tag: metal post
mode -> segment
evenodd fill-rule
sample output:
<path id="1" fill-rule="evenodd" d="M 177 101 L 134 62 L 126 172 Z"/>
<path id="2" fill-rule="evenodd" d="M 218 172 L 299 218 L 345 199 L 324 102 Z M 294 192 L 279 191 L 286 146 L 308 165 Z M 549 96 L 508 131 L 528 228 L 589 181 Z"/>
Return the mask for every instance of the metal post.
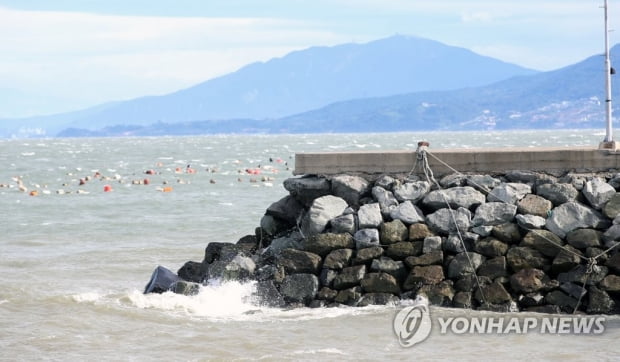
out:
<path id="1" fill-rule="evenodd" d="M 611 81 L 612 69 L 610 60 L 609 41 L 608 14 L 608 0 L 604 0 L 604 9 L 605 43 L 605 66 L 604 64 L 606 95 L 605 103 L 606 113 L 606 135 L 604 141 L 599 144 L 599 149 L 604 150 L 612 150 L 617 151 L 620 147 L 620 143 L 613 140 L 612 117 L 612 102 Z"/>
<path id="2" fill-rule="evenodd" d="M 608 17 L 608 0 L 605 0 L 604 5 L 605 38 L 605 54 L 606 94 L 606 133 L 605 142 L 613 142 L 612 119 L 612 104 L 611 81 L 611 68 L 609 50 L 609 40 Z"/>

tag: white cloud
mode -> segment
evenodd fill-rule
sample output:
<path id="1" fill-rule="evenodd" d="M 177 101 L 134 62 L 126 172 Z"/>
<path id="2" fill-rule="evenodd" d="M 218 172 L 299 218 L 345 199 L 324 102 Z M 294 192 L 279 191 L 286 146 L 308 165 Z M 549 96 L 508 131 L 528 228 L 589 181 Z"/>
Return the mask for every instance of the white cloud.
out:
<path id="1" fill-rule="evenodd" d="M 0 60 L 0 83 L 19 89 L 47 89 L 58 96 L 82 99 L 89 104 L 112 99 L 123 99 L 145 95 L 167 93 L 233 71 L 251 62 L 262 61 L 313 45 L 339 43 L 347 40 L 329 31 L 318 30 L 303 22 L 262 18 L 226 18 L 113 16 L 83 13 L 22 11 L 0 8 Z"/>

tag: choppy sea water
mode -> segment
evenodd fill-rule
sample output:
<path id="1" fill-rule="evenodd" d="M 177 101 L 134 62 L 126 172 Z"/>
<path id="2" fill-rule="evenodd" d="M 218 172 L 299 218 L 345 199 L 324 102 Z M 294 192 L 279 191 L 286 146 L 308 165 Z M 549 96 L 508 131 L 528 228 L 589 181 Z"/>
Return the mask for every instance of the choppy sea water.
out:
<path id="1" fill-rule="evenodd" d="M 292 174 L 295 152 L 316 151 L 415 149 L 418 140 L 429 140 L 432 148 L 535 146 L 596 146 L 605 134 L 595 130 L 559 131 L 461 132 L 325 135 L 255 135 L 137 138 L 0 140 L 0 290 L 0 360 L 140 360 L 439 360 L 532 360 L 617 360 L 617 342 L 620 337 L 620 318 L 607 316 L 605 333 L 597 335 L 514 333 L 502 335 L 442 334 L 434 327 L 428 340 L 409 348 L 400 347 L 391 323 L 402 306 L 283 310 L 257 307 L 248 299 L 254 285 L 233 283 L 204 287 L 198 296 L 189 297 L 171 294 L 145 295 L 141 292 L 157 264 L 176 271 L 186 260 L 202 261 L 205 246 L 212 241 L 234 242 L 254 230 L 268 205 L 286 195 L 281 183 Z M 486 317 L 485 312 L 431 308 L 432 316 Z M 261 174 L 251 175 L 244 170 L 260 168 Z M 92 178 L 80 186 L 80 179 Z M 188 164 L 196 173 L 187 173 Z M 113 191 L 103 192 L 108 185 Z"/>

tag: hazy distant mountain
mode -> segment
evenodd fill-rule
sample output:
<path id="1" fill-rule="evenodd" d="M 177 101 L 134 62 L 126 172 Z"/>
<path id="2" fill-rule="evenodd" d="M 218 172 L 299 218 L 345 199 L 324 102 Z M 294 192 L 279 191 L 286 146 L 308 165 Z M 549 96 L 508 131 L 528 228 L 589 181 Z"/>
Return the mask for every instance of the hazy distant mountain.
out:
<path id="1" fill-rule="evenodd" d="M 445 90 L 480 86 L 519 75 L 535 74 L 535 71 L 476 54 L 466 49 L 449 46 L 431 40 L 407 36 L 395 36 L 363 44 L 347 44 L 331 47 L 314 47 L 265 62 L 251 64 L 235 72 L 168 95 L 147 97 L 100 106 L 92 109 L 47 117 L 33 117 L 21 120 L 0 121 L 0 129 L 14 130 L 20 127 L 43 128 L 49 133 L 68 127 L 96 130 L 105 127 L 119 125 L 133 125 L 142 126 L 160 122 L 175 123 L 202 120 L 248 119 L 273 119 L 312 110 L 336 102 L 360 98 L 388 96 L 412 92 Z"/>
<path id="2" fill-rule="evenodd" d="M 387 97 L 362 99 L 335 103 L 320 109 L 284 118 L 280 121 L 290 132 L 307 132 L 317 129 L 336 132 L 361 130 L 376 131 L 487 129 L 574 128 L 593 128 L 604 127 L 604 76 L 603 57 L 597 54 L 579 63 L 558 70 L 508 79 L 487 86 L 440 92 L 419 92 Z M 612 59 L 620 58 L 620 46 L 614 46 L 611 51 Z M 620 88 L 613 87 L 613 98 L 620 97 Z"/>
<path id="3" fill-rule="evenodd" d="M 164 123 L 133 127 L 110 127 L 96 131 L 71 129 L 62 134 L 69 136 L 143 135 L 219 133 L 233 132 L 242 133 L 361 132 L 438 130 L 532 129 L 575 128 L 605 128 L 603 56 L 596 55 L 576 64 L 558 70 L 508 79 L 484 86 L 447 91 L 418 92 L 386 97 L 366 98 L 335 103 L 319 109 L 278 119 L 266 120 L 237 119 L 222 121 L 197 121 L 178 124 Z M 614 46 L 611 51 L 612 60 L 620 57 L 620 46 Z M 620 87 L 613 87 L 613 99 L 620 99 Z M 615 114 L 619 114 L 620 109 L 614 107 Z"/>

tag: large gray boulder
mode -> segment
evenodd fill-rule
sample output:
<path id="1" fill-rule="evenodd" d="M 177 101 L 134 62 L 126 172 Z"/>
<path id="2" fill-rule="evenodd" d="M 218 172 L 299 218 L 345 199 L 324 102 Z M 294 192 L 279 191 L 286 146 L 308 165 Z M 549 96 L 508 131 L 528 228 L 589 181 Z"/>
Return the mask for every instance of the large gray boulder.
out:
<path id="1" fill-rule="evenodd" d="M 395 197 L 392 192 L 378 186 L 374 186 L 372 189 L 372 194 L 374 199 L 379 203 L 380 209 L 383 214 L 389 215 L 390 211 L 400 203 L 398 201 Z"/>
<path id="2" fill-rule="evenodd" d="M 515 217 L 518 225 L 527 230 L 535 229 L 539 229 L 543 228 L 546 224 L 546 219 L 542 217 L 534 215 L 522 215 L 520 214 Z"/>
<path id="3" fill-rule="evenodd" d="M 493 279 L 500 277 L 507 277 L 508 275 L 506 256 L 499 256 L 494 258 L 486 260 L 478 269 L 477 274 L 482 277 L 487 277 Z"/>
<path id="4" fill-rule="evenodd" d="M 384 254 L 384 249 L 380 246 L 373 246 L 366 248 L 358 249 L 352 262 L 353 265 L 367 264 L 371 263 L 374 259 L 378 258 Z"/>
<path id="5" fill-rule="evenodd" d="M 422 202 L 425 206 L 435 210 L 447 207 L 446 203 L 452 208 L 457 208 L 462 207 L 467 209 L 481 204 L 485 202 L 485 198 L 484 194 L 469 186 L 457 187 L 447 189 L 431 191 L 425 196 Z"/>
<path id="6" fill-rule="evenodd" d="M 528 194 L 521 200 L 517 203 L 518 209 L 519 214 L 528 214 L 546 218 L 553 206 L 552 202 L 540 196 L 532 194 Z"/>
<path id="7" fill-rule="evenodd" d="M 358 221 L 360 229 L 369 228 L 378 228 L 383 221 L 381 210 L 379 203 L 371 203 L 369 204 L 365 204 L 360 207 L 358 211 Z"/>
<path id="8" fill-rule="evenodd" d="M 482 264 L 486 260 L 483 256 L 477 253 L 473 252 L 464 252 L 456 255 L 452 260 L 449 265 L 448 270 L 448 278 L 458 278 L 466 274 L 474 274 L 476 271 Z"/>
<path id="9" fill-rule="evenodd" d="M 391 176 L 387 175 L 382 175 L 375 181 L 374 186 L 379 186 L 387 190 L 392 190 L 393 186 L 397 184 L 399 184 L 400 183 Z"/>
<path id="10" fill-rule="evenodd" d="M 542 270 L 533 268 L 525 268 L 520 270 L 514 274 L 510 278 L 510 284 L 513 290 L 518 293 L 531 293 L 536 292 L 542 289 L 545 285 L 545 280 L 548 278 Z"/>
<path id="11" fill-rule="evenodd" d="M 352 214 L 345 214 L 339 216 L 335 218 L 330 221 L 331 231 L 334 233 L 348 233 L 352 235 L 356 232 L 355 216 Z"/>
<path id="12" fill-rule="evenodd" d="M 329 181 L 323 177 L 309 176 L 311 177 L 292 178 L 286 179 L 283 183 L 284 188 L 294 197 L 299 201 L 306 206 L 310 206 L 313 200 L 315 199 L 329 194 L 331 189 L 331 185 Z"/>
<path id="13" fill-rule="evenodd" d="M 419 181 L 415 182 L 408 182 L 395 186 L 393 190 L 394 195 L 398 201 L 402 202 L 407 201 L 411 201 L 412 203 L 416 203 L 419 201 L 430 191 L 431 187 L 430 183 L 426 181 Z"/>
<path id="14" fill-rule="evenodd" d="M 544 255 L 550 257 L 555 257 L 560 251 L 564 245 L 564 241 L 555 234 L 547 230 L 532 230 L 525 235 L 520 244 L 521 247 L 529 247 L 537 250 Z"/>
<path id="15" fill-rule="evenodd" d="M 333 285 L 334 289 L 341 290 L 345 289 L 359 285 L 361 281 L 364 277 L 366 273 L 366 265 L 358 265 L 356 266 L 346 267 L 335 277 L 333 281 Z"/>
<path id="16" fill-rule="evenodd" d="M 459 173 L 453 173 L 455 174 L 450 174 L 443 177 L 439 180 L 440 185 L 442 188 L 446 188 L 461 187 L 466 185 L 467 177 L 469 176 Z"/>
<path id="17" fill-rule="evenodd" d="M 589 229 L 577 229 L 567 234 L 566 239 L 567 242 L 574 247 L 580 249 L 584 249 L 591 247 L 599 247 L 602 245 L 601 241 L 603 237 L 603 232 L 597 230 Z"/>
<path id="18" fill-rule="evenodd" d="M 331 181 L 332 194 L 342 198 L 350 205 L 354 207 L 359 206 L 359 200 L 364 194 L 368 192 L 369 182 L 365 179 L 359 176 L 345 175 L 339 175 L 332 178 Z"/>
<path id="19" fill-rule="evenodd" d="M 568 232 L 581 228 L 593 228 L 600 229 L 607 226 L 611 223 L 604 218 L 601 214 L 577 202 L 567 202 L 553 209 L 551 216 L 547 219 L 546 228 L 561 238 L 564 238 Z"/>
<path id="20" fill-rule="evenodd" d="M 267 214 L 284 221 L 289 224 L 295 225 L 298 219 L 303 212 L 303 205 L 296 199 L 290 195 L 288 195 L 278 201 L 273 203 L 267 208 L 266 213 Z"/>
<path id="21" fill-rule="evenodd" d="M 483 225 L 488 226 L 500 225 L 512 221 L 516 215 L 517 209 L 516 205 L 499 202 L 489 202 L 479 206 L 476 211 L 472 221 L 472 225 L 477 226 Z"/>
<path id="22" fill-rule="evenodd" d="M 537 187 L 536 194 L 552 202 L 556 206 L 560 205 L 567 202 L 574 201 L 577 197 L 579 193 L 577 189 L 571 184 L 567 183 L 554 183 L 552 184 L 547 184 L 541 185 Z"/>
<path id="23" fill-rule="evenodd" d="M 489 175 L 472 175 L 468 176 L 466 182 L 468 186 L 472 186 L 480 191 L 487 193 L 493 189 L 501 184 L 500 180 Z"/>
<path id="24" fill-rule="evenodd" d="M 145 287 L 144 294 L 151 293 L 163 293 L 167 291 L 180 279 L 175 273 L 168 269 L 162 266 L 158 266 L 153 272 L 151 277 L 149 281 Z"/>
<path id="25" fill-rule="evenodd" d="M 390 258 L 386 257 L 380 257 L 372 261 L 371 267 L 371 271 L 380 272 L 384 272 L 394 276 L 398 281 L 402 280 L 406 277 L 407 273 L 407 269 L 403 261 L 396 261 Z"/>
<path id="26" fill-rule="evenodd" d="M 557 177 L 542 173 L 530 171 L 520 170 L 514 170 L 506 172 L 505 177 L 511 182 L 515 182 L 524 183 L 536 186 L 536 187 L 543 184 L 555 183 L 558 181 Z"/>
<path id="27" fill-rule="evenodd" d="M 441 251 L 442 249 L 442 245 L 443 241 L 441 237 L 439 236 L 429 236 L 431 237 L 426 237 L 423 242 L 423 248 L 422 250 L 423 254 L 431 253 L 432 252 L 437 251 Z"/>
<path id="28" fill-rule="evenodd" d="M 264 214 L 260 221 L 260 226 L 263 232 L 270 236 L 274 236 L 286 231 L 286 230 L 290 229 L 292 225 L 296 225 L 275 217 L 271 215 Z"/>
<path id="29" fill-rule="evenodd" d="M 253 277 L 256 265 L 252 259 L 246 256 L 239 254 L 229 261 L 222 260 L 218 260 L 209 265 L 208 274 L 208 279 L 218 279 L 222 281 L 243 281 L 251 279 Z"/>
<path id="30" fill-rule="evenodd" d="M 475 244 L 479 238 L 479 235 L 471 233 L 461 233 L 462 238 L 456 233 L 452 233 L 447 237 L 442 239 L 442 250 L 446 252 L 457 254 L 463 252 L 467 250 L 472 250 Z M 475 237 L 472 235 L 476 235 Z"/>
<path id="31" fill-rule="evenodd" d="M 287 274 L 303 273 L 318 274 L 322 264 L 322 258 L 318 255 L 310 252 L 293 249 L 284 249 L 277 258 L 277 265 L 283 267 Z"/>
<path id="32" fill-rule="evenodd" d="M 393 221 L 382 223 L 380 229 L 380 242 L 386 245 L 395 243 L 401 241 L 407 241 L 409 232 L 407 228 L 402 221 L 398 220 L 393 220 Z"/>
<path id="33" fill-rule="evenodd" d="M 364 278 L 361 280 L 360 284 L 363 290 L 368 293 L 389 293 L 396 294 L 400 293 L 400 290 L 398 282 L 395 277 L 387 273 L 381 272 L 371 273 L 365 274 Z"/>
<path id="34" fill-rule="evenodd" d="M 620 193 L 615 193 L 605 205 L 603 208 L 603 211 L 604 215 L 611 219 L 615 219 L 619 214 L 620 216 Z"/>
<path id="35" fill-rule="evenodd" d="M 303 240 L 301 244 L 301 249 L 317 254 L 321 256 L 325 256 L 333 250 L 347 248 L 352 249 L 355 245 L 353 238 L 349 233 L 324 233 L 322 234 L 313 235 Z"/>
<path id="36" fill-rule="evenodd" d="M 411 271 L 403 285 L 404 289 L 413 289 L 416 284 L 437 284 L 444 280 L 444 274 L 443 269 L 441 265 L 431 265 L 427 266 L 414 266 Z"/>
<path id="37" fill-rule="evenodd" d="M 482 304 L 488 303 L 488 304 L 497 306 L 500 305 L 505 305 L 512 301 L 511 295 L 507 292 L 505 288 L 498 280 L 492 283 L 487 285 L 481 285 L 480 288 L 477 288 L 474 293 L 474 297 Z"/>
<path id="38" fill-rule="evenodd" d="M 287 304 L 284 299 L 280 293 L 272 280 L 267 280 L 263 281 L 259 281 L 256 285 L 256 290 L 253 294 L 253 298 L 258 304 L 262 306 L 273 307 L 283 307 Z"/>
<path id="39" fill-rule="evenodd" d="M 331 195 L 325 195 L 314 200 L 308 212 L 305 217 L 302 225 L 302 229 L 305 236 L 306 236 L 322 233 L 330 220 L 341 215 L 348 206 L 346 201 L 342 198 Z"/>
<path id="40" fill-rule="evenodd" d="M 183 280 L 179 280 L 170 287 L 170 291 L 175 292 L 173 293 L 189 296 L 197 295 L 200 291 L 201 284 L 187 281 Z"/>
<path id="41" fill-rule="evenodd" d="M 294 302 L 300 302 L 306 304 L 313 300 L 318 292 L 319 284 L 318 278 L 315 275 L 302 273 L 303 274 L 293 274 L 285 277 L 280 287 L 280 292 L 285 299 Z"/>
<path id="42" fill-rule="evenodd" d="M 598 210 L 601 210 L 604 205 L 616 194 L 616 190 L 610 185 L 606 183 L 603 179 L 596 177 L 589 181 L 587 181 L 585 186 L 582 191 L 583 194 L 590 204 L 593 207 Z"/>
<path id="43" fill-rule="evenodd" d="M 528 268 L 547 269 L 549 266 L 549 261 L 538 251 L 534 249 L 527 247 L 513 247 L 508 250 L 506 256 L 506 260 L 509 266 L 512 270 L 516 272 L 522 269 Z"/>
<path id="44" fill-rule="evenodd" d="M 607 314 L 612 312 L 616 304 L 606 291 L 600 289 L 595 286 L 591 286 L 589 289 L 588 304 L 587 313 L 594 314 Z"/>
<path id="45" fill-rule="evenodd" d="M 486 200 L 489 202 L 501 202 L 511 204 L 515 204 L 519 201 L 525 197 L 525 195 L 530 194 L 532 191 L 530 186 L 526 184 L 516 183 L 504 183 L 494 188 L 488 195 Z"/>
<path id="46" fill-rule="evenodd" d="M 208 269 L 208 264 L 201 262 L 188 261 L 177 271 L 177 275 L 182 279 L 186 281 L 192 282 L 199 283 L 203 282 L 207 275 Z"/>
<path id="47" fill-rule="evenodd" d="M 263 253 L 265 257 L 273 257 L 278 255 L 283 250 L 288 248 L 299 249 L 302 247 L 302 241 L 304 240 L 302 236 L 299 232 L 294 232 L 289 235 L 277 238 L 273 240 L 269 246 Z"/>
<path id="48" fill-rule="evenodd" d="M 331 251 L 325 258 L 323 262 L 323 267 L 336 270 L 339 270 L 349 265 L 351 259 L 353 254 L 353 249 L 339 249 Z"/>
<path id="49" fill-rule="evenodd" d="M 361 229 L 357 231 L 354 235 L 355 245 L 356 243 L 356 249 L 362 249 L 381 245 L 380 244 L 380 235 L 378 229 L 372 229 L 368 228 L 366 229 Z"/>
<path id="50" fill-rule="evenodd" d="M 457 228 L 462 232 L 467 231 L 470 225 L 471 219 L 471 212 L 467 209 L 463 207 L 459 207 L 458 209 L 454 210 L 446 208 L 441 209 L 427 216 L 427 225 L 433 230 L 439 233 L 446 235 L 457 232 Z M 456 220 L 456 225 L 454 221 L 454 220 Z"/>
<path id="51" fill-rule="evenodd" d="M 406 224 L 410 224 L 421 223 L 425 221 L 425 218 L 423 213 L 417 206 L 413 205 L 411 201 L 408 200 L 398 205 L 398 206 L 391 210 L 390 217 L 395 220 L 400 220 Z"/>
<path id="52" fill-rule="evenodd" d="M 489 237 L 484 239 L 477 242 L 475 246 L 474 250 L 484 256 L 489 257 L 496 257 L 500 256 L 505 255 L 508 249 L 508 245 L 492 237 Z"/>

